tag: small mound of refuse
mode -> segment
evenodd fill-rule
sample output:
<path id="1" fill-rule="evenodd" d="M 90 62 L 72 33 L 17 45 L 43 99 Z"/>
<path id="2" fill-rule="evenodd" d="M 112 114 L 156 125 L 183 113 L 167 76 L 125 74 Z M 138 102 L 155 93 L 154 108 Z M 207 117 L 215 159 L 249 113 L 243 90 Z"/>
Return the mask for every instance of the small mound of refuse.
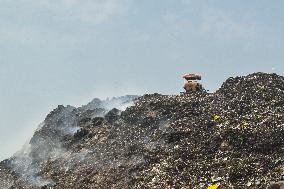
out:
<path id="1" fill-rule="evenodd" d="M 173 95 L 147 94 L 140 97 L 136 96 L 127 96 L 106 102 L 96 99 L 87 105 L 77 108 L 70 106 L 60 106 L 49 114 L 41 127 L 37 130 L 28 147 L 19 152 L 9 159 L 0 163 L 0 183 L 9 189 L 20 188 L 52 188 L 56 189 L 69 188 L 128 188 L 195 189 L 219 187 L 224 188 L 240 188 L 257 189 L 280 188 L 284 180 L 284 77 L 275 74 L 256 73 L 245 76 L 227 79 L 215 93 L 198 92 L 185 95 Z M 126 105 L 131 105 L 125 109 Z"/>

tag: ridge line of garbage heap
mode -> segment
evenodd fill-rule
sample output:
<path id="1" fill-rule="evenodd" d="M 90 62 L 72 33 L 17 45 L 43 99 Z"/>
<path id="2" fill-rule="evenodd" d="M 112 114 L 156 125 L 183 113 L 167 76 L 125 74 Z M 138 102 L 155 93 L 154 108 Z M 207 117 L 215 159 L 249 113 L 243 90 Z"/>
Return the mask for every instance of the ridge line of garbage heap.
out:
<path id="1" fill-rule="evenodd" d="M 282 188 L 284 173 L 284 77 L 275 74 L 255 73 L 247 76 L 230 78 L 225 81 L 219 90 L 211 94 L 201 91 L 186 95 L 172 95 L 148 94 L 138 98 L 133 106 L 128 107 L 125 111 L 113 110 L 102 116 L 96 116 L 100 110 L 73 109 L 67 112 L 78 124 L 79 129 L 75 134 L 56 137 L 64 142 L 64 149 L 60 156 L 51 156 L 46 160 L 33 160 L 40 168 L 38 174 L 44 179 L 52 179 L 52 184 L 40 187 L 59 189 L 59 188 L 162 188 L 200 189 L 209 187 L 228 188 L 266 189 Z M 14 181 L 12 188 L 19 188 L 25 185 L 25 181 L 14 175 Z M 44 133 L 52 133 L 46 126 Z M 35 186 L 24 186 L 28 188 L 38 188 Z M 38 140 L 34 140 L 33 145 L 37 145 Z M 38 131 L 43 134 L 43 129 Z"/>

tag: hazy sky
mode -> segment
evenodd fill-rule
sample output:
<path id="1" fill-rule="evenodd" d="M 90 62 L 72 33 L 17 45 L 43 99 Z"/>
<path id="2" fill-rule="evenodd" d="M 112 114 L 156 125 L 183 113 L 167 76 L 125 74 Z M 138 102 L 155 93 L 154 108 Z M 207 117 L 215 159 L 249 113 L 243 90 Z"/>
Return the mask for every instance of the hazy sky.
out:
<path id="1" fill-rule="evenodd" d="M 103 98 L 128 94 L 138 94 L 158 92 L 166 94 L 176 94 L 180 92 L 183 82 L 181 75 L 186 72 L 197 72 L 204 75 L 203 85 L 212 91 L 216 90 L 227 77 L 245 74 L 258 71 L 273 72 L 283 75 L 284 67 L 284 0 L 278 0 L 101 0 L 0 0 L 0 159 L 6 158 L 21 147 L 50 110 L 61 104 L 81 105 L 86 103 L 95 97 Z"/>

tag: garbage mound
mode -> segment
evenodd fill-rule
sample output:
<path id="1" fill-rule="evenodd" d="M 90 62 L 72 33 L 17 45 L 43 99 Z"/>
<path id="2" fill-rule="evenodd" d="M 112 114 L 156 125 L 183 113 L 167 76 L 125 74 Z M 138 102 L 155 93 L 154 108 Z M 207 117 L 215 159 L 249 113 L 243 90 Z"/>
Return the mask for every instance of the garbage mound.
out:
<path id="1" fill-rule="evenodd" d="M 50 188 L 54 189 L 71 188 L 77 189 L 86 188 L 167 188 L 200 189 L 219 186 L 223 188 L 242 188 L 255 189 L 278 188 L 283 184 L 284 176 L 284 77 L 275 74 L 255 73 L 247 76 L 230 78 L 225 81 L 219 90 L 214 93 L 198 92 L 180 95 L 147 94 L 141 97 L 131 96 L 116 99 L 111 104 L 96 99 L 87 105 L 79 108 L 68 106 L 60 106 L 51 112 L 35 133 L 29 145 L 9 159 L 0 163 L 0 188 L 14 189 L 19 188 L 27 189 Z"/>

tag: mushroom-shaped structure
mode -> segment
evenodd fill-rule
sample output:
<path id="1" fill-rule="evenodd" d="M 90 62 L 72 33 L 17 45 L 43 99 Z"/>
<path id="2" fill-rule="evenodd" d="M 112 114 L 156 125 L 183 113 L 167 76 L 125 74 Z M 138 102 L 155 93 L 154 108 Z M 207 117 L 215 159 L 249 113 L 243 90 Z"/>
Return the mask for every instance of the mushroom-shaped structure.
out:
<path id="1" fill-rule="evenodd" d="M 201 84 L 197 82 L 197 80 L 201 80 L 201 75 L 197 74 L 192 74 L 188 73 L 190 74 L 184 74 L 182 77 L 187 80 L 187 81 L 184 86 L 185 91 L 186 91 L 185 93 L 189 93 L 198 91 L 202 91 L 203 88 Z M 184 94 L 184 93 L 180 93 L 183 94 Z"/>
<path id="2" fill-rule="evenodd" d="M 182 77 L 187 80 L 201 80 L 201 75 L 197 74 L 193 74 L 187 73 L 189 74 L 184 74 Z"/>

